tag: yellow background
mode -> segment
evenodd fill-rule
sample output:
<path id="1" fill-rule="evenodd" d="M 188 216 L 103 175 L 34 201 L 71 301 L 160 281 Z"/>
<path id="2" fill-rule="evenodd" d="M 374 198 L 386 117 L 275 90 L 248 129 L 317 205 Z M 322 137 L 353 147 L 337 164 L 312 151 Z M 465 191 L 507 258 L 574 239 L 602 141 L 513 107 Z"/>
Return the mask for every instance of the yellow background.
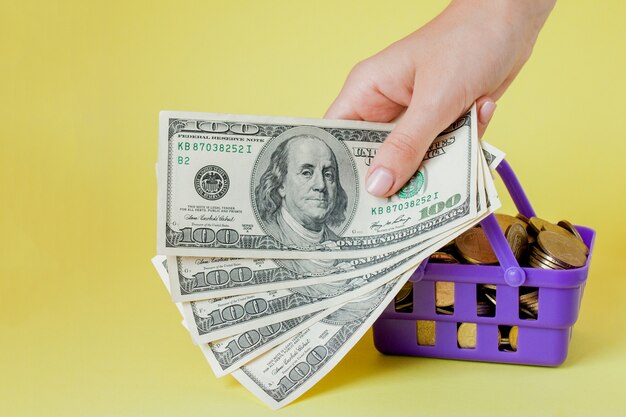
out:
<path id="1" fill-rule="evenodd" d="M 149 259 L 155 254 L 156 182 L 154 168 L 157 152 L 158 112 L 162 109 L 321 117 L 353 65 L 422 25 L 444 7 L 445 1 L 338 1 L 319 2 L 45 1 L 3 1 L 0 14 L 0 192 L 0 416 L 210 416 L 270 415 L 270 410 L 230 377 L 216 380 L 198 349 L 193 346 Z M 626 415 L 626 401 L 623 394 L 626 369 L 624 217 L 626 59 L 624 26 L 625 2 L 615 1 L 561 1 L 549 18 L 530 61 L 501 101 L 485 138 L 505 151 L 540 216 L 556 221 L 562 218 L 597 229 L 598 235 L 588 283 L 567 360 L 560 368 L 547 368 L 384 356 L 374 349 L 369 332 L 330 375 L 279 415 L 528 415 Z"/>

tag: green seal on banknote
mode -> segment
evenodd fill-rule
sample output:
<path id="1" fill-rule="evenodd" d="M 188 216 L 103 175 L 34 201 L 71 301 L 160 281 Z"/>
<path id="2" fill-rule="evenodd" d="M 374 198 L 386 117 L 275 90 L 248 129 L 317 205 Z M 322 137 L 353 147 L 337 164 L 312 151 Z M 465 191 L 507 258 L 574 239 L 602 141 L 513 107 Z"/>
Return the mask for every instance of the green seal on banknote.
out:
<path id="1" fill-rule="evenodd" d="M 404 185 L 398 193 L 399 198 L 407 199 L 412 197 L 416 195 L 421 189 L 424 186 L 425 180 L 423 173 L 421 171 L 417 171 L 415 175 Z"/>

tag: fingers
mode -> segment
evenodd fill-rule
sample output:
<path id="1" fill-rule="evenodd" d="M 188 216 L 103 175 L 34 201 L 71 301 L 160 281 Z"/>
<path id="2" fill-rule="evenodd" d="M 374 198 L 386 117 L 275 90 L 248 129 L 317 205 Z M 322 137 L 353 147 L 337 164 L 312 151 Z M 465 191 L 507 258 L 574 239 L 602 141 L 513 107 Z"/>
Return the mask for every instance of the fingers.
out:
<path id="1" fill-rule="evenodd" d="M 436 88 L 429 91 L 424 91 L 419 94 L 415 94 L 411 103 L 405 114 L 392 131 L 378 150 L 366 177 L 366 189 L 370 194 L 381 197 L 390 196 L 399 190 L 410 178 L 417 171 L 426 151 L 435 137 L 455 120 L 464 110 L 454 95 L 447 95 Z"/>
<path id="2" fill-rule="evenodd" d="M 497 106 L 495 101 L 491 97 L 487 96 L 481 96 L 476 102 L 477 111 L 478 117 L 478 135 L 481 139 L 495 111 Z"/>
<path id="3" fill-rule="evenodd" d="M 379 149 L 366 178 L 366 188 L 369 193 L 379 197 L 389 196 L 395 193 L 406 183 L 419 167 L 426 151 L 435 137 L 460 115 L 453 110 L 428 110 L 429 104 L 416 104 L 412 103 L 397 127 L 393 130 Z M 496 109 L 496 102 L 489 96 L 482 96 L 476 101 L 478 112 L 478 135 L 482 137 Z M 425 111 L 417 111 L 418 107 Z M 448 109 L 454 107 L 448 105 Z"/>
<path id="4" fill-rule="evenodd" d="M 349 99 L 344 92 L 345 87 L 334 101 L 329 108 L 323 118 L 335 119 L 362 120 L 355 108 L 355 106 L 351 104 Z"/>
<path id="5" fill-rule="evenodd" d="M 380 60 L 371 58 L 358 64 L 353 68 L 339 94 L 327 111 L 324 117 L 332 119 L 366 120 L 376 122 L 389 122 L 398 116 L 406 107 L 410 99 L 410 89 L 402 89 L 393 84 L 398 81 L 389 81 L 390 76 L 383 75 L 385 69 L 380 67 Z M 383 85 L 396 94 L 388 95 L 378 86 Z"/>

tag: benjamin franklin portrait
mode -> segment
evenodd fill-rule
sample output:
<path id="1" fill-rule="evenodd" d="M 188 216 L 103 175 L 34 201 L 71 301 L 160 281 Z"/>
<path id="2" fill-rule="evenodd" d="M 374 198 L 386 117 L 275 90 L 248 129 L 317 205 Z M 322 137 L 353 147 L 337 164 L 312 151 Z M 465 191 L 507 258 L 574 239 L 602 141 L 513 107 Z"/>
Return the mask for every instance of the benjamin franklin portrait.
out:
<path id="1" fill-rule="evenodd" d="M 356 198 L 356 170 L 346 147 L 329 133 L 319 128 L 302 126 L 287 130 L 273 140 L 259 157 L 253 181 L 255 205 L 258 218 L 266 232 L 284 245 L 306 249 L 325 243 L 336 241 L 348 223 Z M 300 273 L 314 274 L 325 270 L 336 264 L 336 260 L 304 260 L 293 261 L 281 260 L 281 264 L 290 269 Z M 344 182 L 347 178 L 349 188 L 345 189 Z"/>
<path id="2" fill-rule="evenodd" d="M 325 242 L 338 240 L 340 232 L 346 223 L 349 199 L 353 204 L 356 192 L 355 178 L 351 178 L 351 199 L 343 185 L 342 170 L 348 173 L 351 169 L 350 157 L 344 147 L 343 154 L 338 156 L 331 146 L 338 148 L 342 145 L 327 132 L 314 127 L 300 127 L 291 129 L 276 138 L 277 145 L 273 149 L 263 172 L 260 176 L 254 190 L 256 211 L 265 230 L 277 240 L 286 245 L 305 248 Z M 350 165 L 347 169 L 340 165 Z M 333 141 L 338 144 L 328 143 Z M 263 159 L 268 159 L 266 154 Z"/>

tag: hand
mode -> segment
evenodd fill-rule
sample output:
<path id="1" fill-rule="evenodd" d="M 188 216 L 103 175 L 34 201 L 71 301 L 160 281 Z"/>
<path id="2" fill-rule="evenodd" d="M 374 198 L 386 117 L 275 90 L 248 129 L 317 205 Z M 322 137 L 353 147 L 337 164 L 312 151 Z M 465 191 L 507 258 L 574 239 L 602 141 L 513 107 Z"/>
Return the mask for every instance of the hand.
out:
<path id="1" fill-rule="evenodd" d="M 418 30 L 355 66 L 349 75 L 340 93 L 326 113 L 326 117 L 334 118 L 389 122 L 405 112 L 378 151 L 366 176 L 366 189 L 372 194 L 378 196 L 390 196 L 399 190 L 417 170 L 428 147 L 437 135 L 458 118 L 476 101 L 479 118 L 479 136 L 483 133 L 496 107 L 495 102 L 509 86 L 529 57 L 540 30 L 554 5 L 555 0 L 455 0 L 440 15 Z"/>

